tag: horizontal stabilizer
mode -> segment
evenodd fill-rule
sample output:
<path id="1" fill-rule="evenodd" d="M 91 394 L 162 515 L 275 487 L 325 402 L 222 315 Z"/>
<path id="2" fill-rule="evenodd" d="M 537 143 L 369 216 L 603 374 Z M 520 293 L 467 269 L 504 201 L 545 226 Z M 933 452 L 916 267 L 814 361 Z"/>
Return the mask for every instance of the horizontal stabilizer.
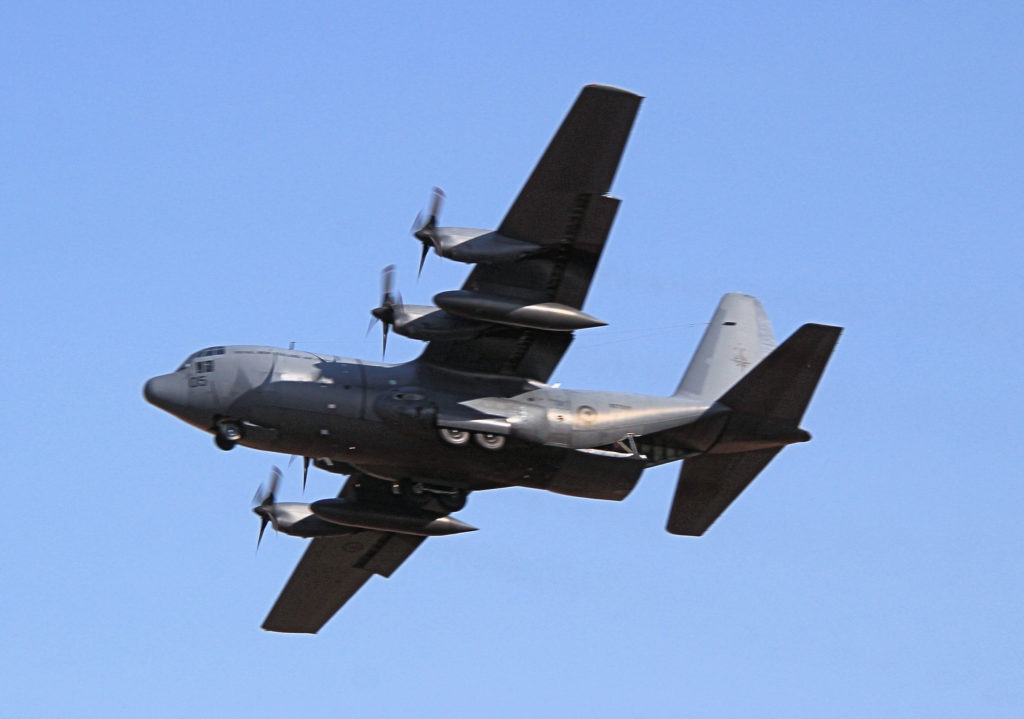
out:
<path id="1" fill-rule="evenodd" d="M 691 536 L 702 535 L 782 448 L 772 448 L 757 451 L 722 455 L 703 455 L 685 460 L 679 478 L 666 529 L 673 534 Z"/>
<path id="2" fill-rule="evenodd" d="M 803 415 L 842 331 L 840 327 L 816 324 L 805 324 L 755 367 L 721 397 L 719 402 L 735 412 L 783 422 L 797 426 Z"/>

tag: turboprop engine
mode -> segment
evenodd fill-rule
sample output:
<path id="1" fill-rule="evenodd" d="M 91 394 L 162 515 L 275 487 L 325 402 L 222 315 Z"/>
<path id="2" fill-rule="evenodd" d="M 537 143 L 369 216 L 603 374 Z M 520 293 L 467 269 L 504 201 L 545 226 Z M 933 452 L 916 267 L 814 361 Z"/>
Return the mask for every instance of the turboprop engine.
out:
<path id="1" fill-rule="evenodd" d="M 274 466 L 268 487 L 261 487 L 255 495 L 253 511 L 261 520 L 257 548 L 268 524 L 272 524 L 275 530 L 293 536 L 308 538 L 348 534 L 362 530 L 372 530 L 422 536 L 441 536 L 474 531 L 476 527 L 439 513 L 417 508 L 340 498 L 325 499 L 311 503 L 275 502 L 275 493 L 281 477 L 281 470 Z"/>

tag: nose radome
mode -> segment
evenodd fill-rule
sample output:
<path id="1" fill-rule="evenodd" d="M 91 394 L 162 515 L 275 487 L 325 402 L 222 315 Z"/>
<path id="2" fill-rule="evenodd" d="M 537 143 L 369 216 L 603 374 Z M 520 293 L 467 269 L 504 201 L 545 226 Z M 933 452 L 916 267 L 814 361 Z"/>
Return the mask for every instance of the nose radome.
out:
<path id="1" fill-rule="evenodd" d="M 181 377 L 172 374 L 154 377 L 148 380 L 144 387 L 144 396 L 147 401 L 156 406 L 169 412 L 182 408 L 186 401 L 184 383 Z"/>

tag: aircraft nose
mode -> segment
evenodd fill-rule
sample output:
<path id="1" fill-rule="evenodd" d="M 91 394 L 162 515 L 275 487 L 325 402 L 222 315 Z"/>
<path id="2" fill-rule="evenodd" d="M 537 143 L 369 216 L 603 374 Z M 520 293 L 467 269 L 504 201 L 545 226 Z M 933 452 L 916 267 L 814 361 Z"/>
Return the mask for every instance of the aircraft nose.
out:
<path id="1" fill-rule="evenodd" d="M 174 413 L 176 410 L 180 410 L 186 403 L 186 388 L 182 377 L 173 374 L 169 374 L 151 378 L 146 382 L 143 393 L 146 400 L 152 404 L 166 411 Z"/>

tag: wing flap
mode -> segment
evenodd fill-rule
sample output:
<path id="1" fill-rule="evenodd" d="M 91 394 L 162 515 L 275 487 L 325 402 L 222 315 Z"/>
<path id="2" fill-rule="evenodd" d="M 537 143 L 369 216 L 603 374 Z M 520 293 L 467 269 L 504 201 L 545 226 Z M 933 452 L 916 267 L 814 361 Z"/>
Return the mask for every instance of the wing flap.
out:
<path id="1" fill-rule="evenodd" d="M 393 533 L 387 533 L 373 546 L 372 553 L 368 552 L 364 559 L 360 561 L 359 566 L 367 571 L 380 575 L 386 578 L 390 576 L 427 537 Z"/>

